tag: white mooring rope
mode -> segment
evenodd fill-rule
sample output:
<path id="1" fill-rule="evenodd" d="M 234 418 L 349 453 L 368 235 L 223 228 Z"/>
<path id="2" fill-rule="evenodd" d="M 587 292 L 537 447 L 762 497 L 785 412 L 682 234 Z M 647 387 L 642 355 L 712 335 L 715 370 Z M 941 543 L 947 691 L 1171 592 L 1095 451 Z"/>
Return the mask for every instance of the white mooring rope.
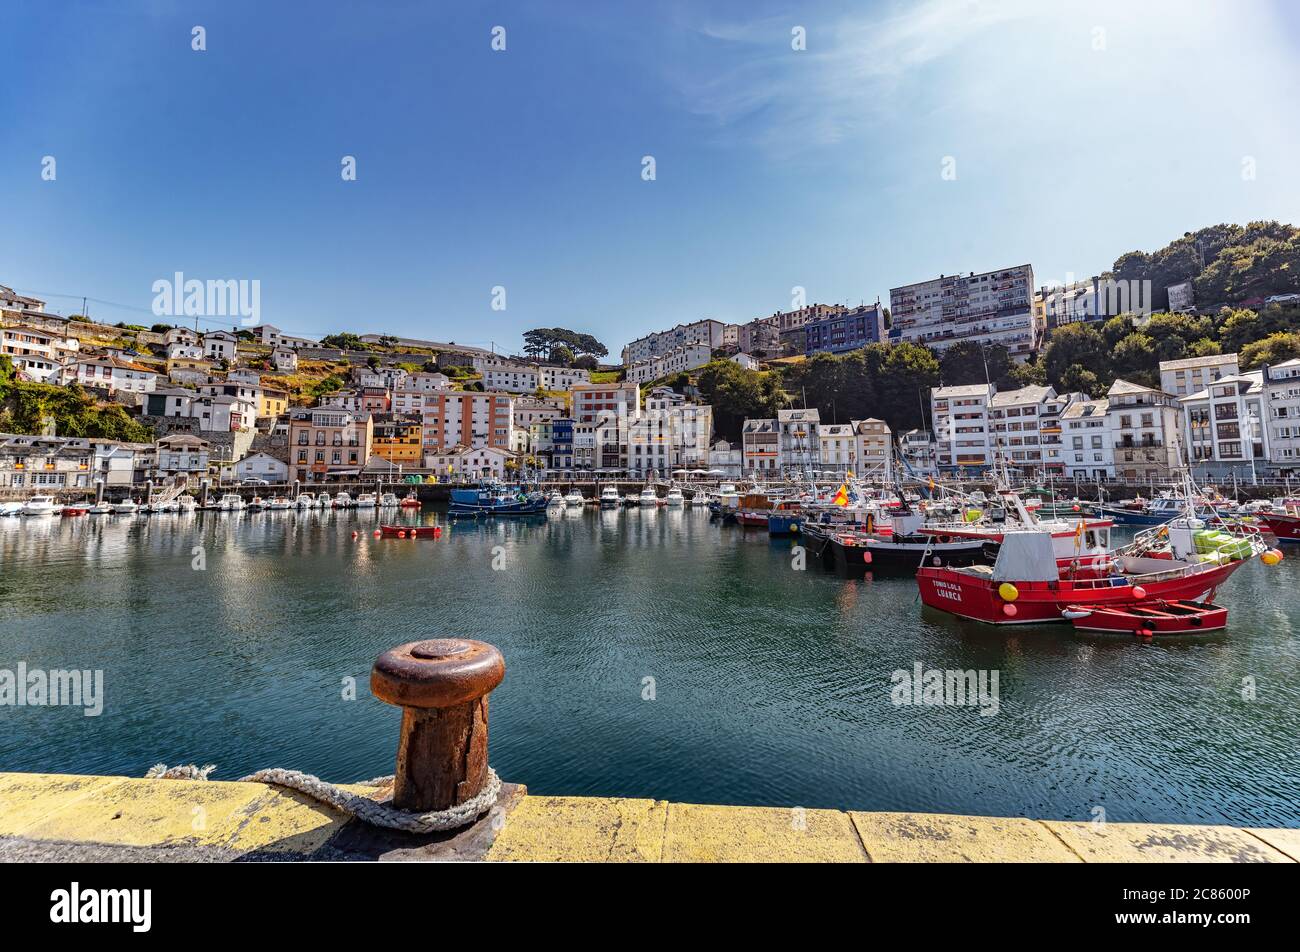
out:
<path id="1" fill-rule="evenodd" d="M 450 831 L 470 824 L 494 805 L 501 789 L 500 777 L 489 766 L 486 783 L 480 793 L 466 802 L 441 811 L 414 813 L 394 808 L 387 803 L 350 793 L 313 775 L 282 768 L 265 769 L 241 778 L 239 782 L 260 782 L 296 791 L 319 802 L 327 804 L 369 825 L 413 833 L 432 833 Z M 147 772 L 146 778 L 206 781 L 216 766 L 210 764 L 200 768 L 192 764 L 168 768 L 165 764 L 157 764 Z M 378 787 L 390 784 L 394 777 L 388 776 L 365 781 L 357 785 Z"/>

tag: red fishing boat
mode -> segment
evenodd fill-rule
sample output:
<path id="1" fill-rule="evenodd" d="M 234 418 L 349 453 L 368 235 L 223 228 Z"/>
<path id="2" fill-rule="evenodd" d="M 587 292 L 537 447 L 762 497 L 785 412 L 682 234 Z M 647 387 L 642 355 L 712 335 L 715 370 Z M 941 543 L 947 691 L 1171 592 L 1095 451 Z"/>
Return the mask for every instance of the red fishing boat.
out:
<path id="1" fill-rule="evenodd" d="M 401 500 L 399 504 L 401 508 L 421 508 L 421 503 L 413 489 Z"/>
<path id="2" fill-rule="evenodd" d="M 1200 634 L 1224 629 L 1227 623 L 1228 609 L 1206 602 L 1153 600 L 1129 606 L 1081 605 L 1070 606 L 1062 614 L 1073 623 L 1076 630 L 1135 635 L 1144 638 L 1160 635 L 1177 635 Z"/>
<path id="3" fill-rule="evenodd" d="M 1130 545 L 1109 554 L 1101 569 L 1059 570 L 1051 532 L 1034 528 L 1005 531 L 994 566 L 924 567 L 916 572 L 922 602 L 930 607 L 990 624 L 1034 624 L 1064 621 L 1071 606 L 1086 605 L 1104 608 L 1135 605 L 1162 600 L 1168 602 L 1197 601 L 1210 596 L 1229 576 L 1254 556 L 1267 551 L 1259 533 L 1234 534 L 1224 546 L 1207 552 L 1201 544 L 1204 524 L 1188 519 L 1184 525 L 1173 524 L 1141 535 Z"/>
<path id="4" fill-rule="evenodd" d="M 1264 526 L 1276 536 L 1278 542 L 1300 543 L 1300 510 L 1290 509 L 1286 511 L 1261 513 L 1257 517 Z"/>

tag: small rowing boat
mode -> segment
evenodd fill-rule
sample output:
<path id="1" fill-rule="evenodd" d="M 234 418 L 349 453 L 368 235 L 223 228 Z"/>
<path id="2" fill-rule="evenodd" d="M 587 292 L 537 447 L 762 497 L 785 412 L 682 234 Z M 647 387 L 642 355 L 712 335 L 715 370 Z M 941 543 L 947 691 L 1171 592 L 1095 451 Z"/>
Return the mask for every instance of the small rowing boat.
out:
<path id="1" fill-rule="evenodd" d="M 394 525 L 382 524 L 379 530 L 384 537 L 397 538 L 439 538 L 443 531 L 441 525 Z"/>
<path id="2" fill-rule="evenodd" d="M 1210 602 L 1185 601 L 1152 601 L 1123 606 L 1089 605 L 1071 605 L 1061 613 L 1072 622 L 1076 630 L 1128 634 L 1145 638 L 1159 635 L 1198 634 L 1226 628 L 1228 610 Z"/>

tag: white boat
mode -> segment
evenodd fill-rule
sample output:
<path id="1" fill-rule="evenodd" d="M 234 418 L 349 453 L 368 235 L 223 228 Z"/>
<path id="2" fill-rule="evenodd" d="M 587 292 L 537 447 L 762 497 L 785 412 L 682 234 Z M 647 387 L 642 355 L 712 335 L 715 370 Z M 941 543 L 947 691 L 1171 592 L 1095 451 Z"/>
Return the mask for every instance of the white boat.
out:
<path id="1" fill-rule="evenodd" d="M 128 498 L 112 506 L 112 510 L 114 514 L 129 515 L 133 515 L 137 513 L 139 509 L 138 503 Z"/>
<path id="2" fill-rule="evenodd" d="M 247 509 L 251 511 L 259 511 L 265 508 L 265 501 L 258 495 L 254 495 L 247 505 Z"/>
<path id="3" fill-rule="evenodd" d="M 23 502 L 5 502 L 0 504 L 0 517 L 9 516 L 17 516 L 21 514 L 23 507 Z"/>
<path id="4" fill-rule="evenodd" d="M 647 486 L 640 493 L 638 499 L 638 504 L 643 507 L 655 507 L 659 504 L 659 500 L 654 489 Z"/>
<path id="5" fill-rule="evenodd" d="M 630 493 L 623 498 L 623 505 L 630 507 L 634 507 L 639 505 L 640 500 L 638 494 Z"/>
<path id="6" fill-rule="evenodd" d="M 548 494 L 547 501 L 548 508 L 560 508 L 565 506 L 565 497 L 557 490 L 553 490 Z"/>
<path id="7" fill-rule="evenodd" d="M 355 507 L 359 509 L 374 509 L 377 505 L 377 501 L 376 496 L 372 493 L 360 493 L 356 498 L 355 503 Z"/>
<path id="8" fill-rule="evenodd" d="M 322 492 L 317 495 L 315 502 L 318 508 L 327 509 L 331 507 L 331 495 L 327 492 Z"/>
<path id="9" fill-rule="evenodd" d="M 54 497 L 46 495 L 40 495 L 29 498 L 22 506 L 22 516 L 48 516 L 54 514 L 56 510 Z"/>
<path id="10" fill-rule="evenodd" d="M 113 513 L 113 506 L 106 502 L 99 502 L 89 507 L 88 512 L 91 515 L 106 515 Z"/>
<path id="11" fill-rule="evenodd" d="M 266 508 L 269 510 L 286 510 L 292 508 L 292 503 L 287 497 L 281 496 L 273 496 L 267 503 Z"/>
<path id="12" fill-rule="evenodd" d="M 302 509 L 314 507 L 315 503 L 313 494 L 309 493 L 302 493 L 297 496 L 295 504 L 297 508 Z"/>
<path id="13" fill-rule="evenodd" d="M 342 509 L 351 508 L 354 504 L 350 493 L 343 491 L 335 495 L 332 504 L 334 508 Z"/>
<path id="14" fill-rule="evenodd" d="M 186 494 L 180 496 L 176 501 L 179 513 L 187 514 L 191 514 L 197 511 L 198 507 L 198 502 L 193 496 Z"/>
<path id="15" fill-rule="evenodd" d="M 156 504 L 152 508 L 152 512 L 169 514 L 179 512 L 180 508 L 179 502 L 175 500 Z"/>
<path id="16" fill-rule="evenodd" d="M 223 494 L 218 503 L 218 509 L 222 511 L 243 511 L 246 507 L 243 498 L 237 494 Z"/>
<path id="17" fill-rule="evenodd" d="M 686 501 L 680 488 L 676 486 L 672 486 L 667 493 L 664 502 L 666 506 L 673 507 L 682 507 Z"/>
<path id="18" fill-rule="evenodd" d="M 606 486 L 602 491 L 600 495 L 600 505 L 602 509 L 610 509 L 617 508 L 620 504 L 621 500 L 617 488 L 613 486 Z"/>
<path id="19" fill-rule="evenodd" d="M 574 489 L 563 497 L 563 501 L 567 508 L 582 508 L 585 504 L 585 497 Z"/>
<path id="20" fill-rule="evenodd" d="M 395 507 L 399 506 L 399 501 L 395 494 L 390 492 L 385 492 L 380 497 L 379 503 L 380 507 Z"/>

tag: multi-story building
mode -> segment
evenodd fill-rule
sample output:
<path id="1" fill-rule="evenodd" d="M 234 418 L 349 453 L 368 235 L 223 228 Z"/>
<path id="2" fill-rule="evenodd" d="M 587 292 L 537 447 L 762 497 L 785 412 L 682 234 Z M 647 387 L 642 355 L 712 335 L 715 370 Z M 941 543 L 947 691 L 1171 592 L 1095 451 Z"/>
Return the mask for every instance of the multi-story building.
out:
<path id="1" fill-rule="evenodd" d="M 742 475 L 744 463 L 742 447 L 733 444 L 725 440 L 718 440 L 709 448 L 709 463 L 708 468 L 713 474 L 728 478 L 735 479 Z"/>
<path id="2" fill-rule="evenodd" d="M 287 482 L 289 467 L 283 460 L 264 452 L 248 454 L 236 462 L 233 473 L 235 480 L 241 483 L 248 480 L 263 480 L 270 484 L 282 484 Z"/>
<path id="3" fill-rule="evenodd" d="M 1033 305 L 1033 272 L 1030 264 L 979 274 L 948 276 L 891 289 L 891 316 L 890 341 L 923 344 L 940 351 L 958 341 L 971 340 L 985 344 L 1002 344 L 1014 359 L 1025 360 L 1039 348 L 1042 331 Z"/>
<path id="4" fill-rule="evenodd" d="M 203 358 L 174 358 L 166 360 L 165 371 L 168 378 L 173 383 L 195 385 L 206 383 L 212 375 L 213 363 Z"/>
<path id="5" fill-rule="evenodd" d="M 571 388 L 574 419 L 580 423 L 595 423 L 600 417 L 612 414 L 622 420 L 632 420 L 640 415 L 640 387 L 632 382 L 601 384 L 580 384 Z"/>
<path id="6" fill-rule="evenodd" d="M 235 360 L 238 340 L 237 336 L 230 332 L 218 330 L 204 335 L 203 340 L 204 356 L 208 359 L 214 361 L 224 360 L 230 362 Z"/>
<path id="7" fill-rule="evenodd" d="M 1234 476 L 1253 480 L 1265 472 L 1270 455 L 1270 427 L 1266 425 L 1269 404 L 1262 369 L 1241 374 L 1219 377 L 1202 390 L 1179 398 L 1182 409 L 1183 437 L 1188 461 L 1194 477 L 1216 479 Z"/>
<path id="8" fill-rule="evenodd" d="M 519 396 L 514 403 L 514 425 L 518 428 L 526 430 L 536 423 L 547 422 L 565 416 L 567 412 L 567 403 L 563 397 L 549 397 Z"/>
<path id="9" fill-rule="evenodd" d="M 586 369 L 551 366 L 543 366 L 539 368 L 542 389 L 550 391 L 559 391 L 568 390 L 576 384 L 590 384 L 590 371 Z"/>
<path id="10" fill-rule="evenodd" d="M 539 389 L 540 375 L 536 368 L 518 364 L 509 364 L 490 368 L 483 371 L 483 385 L 486 390 L 499 391 L 516 394 L 533 393 Z"/>
<path id="11" fill-rule="evenodd" d="M 1044 286 L 1034 296 L 1034 304 L 1040 308 L 1041 322 L 1049 332 L 1059 326 L 1084 321 L 1095 321 L 1104 317 L 1104 295 L 1098 294 L 1096 277 L 1082 281 L 1073 281 L 1065 284 Z"/>
<path id="12" fill-rule="evenodd" d="M 9 356 L 15 369 L 26 379 L 38 382 L 46 382 L 55 376 L 66 361 L 76 356 L 81 343 L 74 337 L 66 337 L 61 334 L 25 325 L 0 327 L 0 354 Z"/>
<path id="13" fill-rule="evenodd" d="M 737 349 L 746 353 L 766 357 L 776 357 L 782 353 L 779 317 L 769 317 L 756 319 L 740 326 L 737 336 Z"/>
<path id="14" fill-rule="evenodd" d="M 215 378 L 201 385 L 196 388 L 200 396 L 220 396 L 233 397 L 244 403 L 251 405 L 253 417 L 261 405 L 263 393 L 259 378 L 251 377 L 238 377 L 231 375 L 224 379 Z"/>
<path id="15" fill-rule="evenodd" d="M 206 360 L 205 351 L 202 345 L 182 342 L 169 343 L 166 347 L 166 359 L 171 360 Z"/>
<path id="16" fill-rule="evenodd" d="M 287 391 L 280 390 L 264 385 L 261 389 L 261 395 L 258 406 L 257 413 L 259 418 L 273 419 L 287 412 L 289 408 L 289 395 Z"/>
<path id="17" fill-rule="evenodd" d="M 279 346 L 272 351 L 271 358 L 271 365 L 276 371 L 284 373 L 295 373 L 298 368 L 298 356 L 297 351 L 289 347 Z"/>
<path id="18" fill-rule="evenodd" d="M 1266 366 L 1263 371 L 1267 410 L 1265 424 L 1268 430 L 1270 468 L 1276 475 L 1289 478 L 1300 472 L 1300 359 L 1292 359 L 1275 365 Z"/>
<path id="19" fill-rule="evenodd" d="M 854 453 L 853 457 L 854 471 L 857 475 L 871 474 L 882 478 L 887 481 L 893 478 L 892 453 L 892 432 L 884 420 L 874 418 L 852 421 L 851 423 L 854 439 Z"/>
<path id="20" fill-rule="evenodd" d="M 296 409 L 290 412 L 289 431 L 289 476 L 291 480 L 322 481 L 330 475 L 359 470 L 369 459 L 373 442 L 373 421 L 369 415 L 361 416 L 336 408 L 317 407 Z"/>
<path id="21" fill-rule="evenodd" d="M 508 471 L 507 463 L 516 458 L 515 454 L 509 449 L 493 446 L 470 447 L 462 445 L 452 448 L 425 453 L 426 466 L 441 479 L 449 479 L 455 481 L 473 481 L 485 478 L 503 479 Z"/>
<path id="22" fill-rule="evenodd" d="M 202 395 L 192 399 L 190 415 L 198 419 L 200 431 L 231 433 L 254 429 L 257 416 L 257 404 L 248 398 L 223 394 L 217 395 Z"/>
<path id="23" fill-rule="evenodd" d="M 409 468 L 420 467 L 423 459 L 423 419 L 419 414 L 405 415 L 392 414 L 388 415 L 376 415 L 373 419 L 372 455 Z"/>
<path id="24" fill-rule="evenodd" d="M 1060 445 L 1059 419 L 1060 405 L 1053 387 L 1031 385 L 1016 390 L 993 393 L 989 401 L 989 420 L 995 449 L 1008 468 L 1017 470 L 1027 476 L 1036 476 L 1046 469 L 1048 448 L 1043 443 L 1045 436 L 1051 436 L 1050 445 L 1058 454 L 1055 464 L 1063 475 L 1063 465 L 1059 459 Z M 1044 435 L 1040 430 L 1049 408 L 1056 433 Z"/>
<path id="25" fill-rule="evenodd" d="M 97 387 L 111 392 L 122 391 L 143 393 L 155 390 L 157 374 L 145 367 L 116 357 L 106 355 L 78 359 L 63 365 L 52 380 L 57 383 L 64 384 L 76 383 L 86 387 Z"/>
<path id="26" fill-rule="evenodd" d="M 1157 479 L 1168 478 L 1182 469 L 1182 423 L 1177 398 L 1160 390 L 1117 379 L 1107 393 L 1108 426 L 1114 439 L 1113 455 L 1116 475 L 1124 478 Z"/>
<path id="27" fill-rule="evenodd" d="M 724 324 L 718 320 L 706 319 L 686 324 L 678 325 L 670 330 L 647 335 L 632 342 L 625 346 L 622 353 L 622 363 L 626 367 L 669 352 L 677 348 L 700 343 L 712 350 L 722 346 Z"/>
<path id="28" fill-rule="evenodd" d="M 77 438 L 0 434 L 0 487 L 30 490 L 52 490 L 66 488 L 91 488 L 99 483 L 109 486 L 131 486 L 135 480 L 137 457 L 146 458 L 152 454 L 152 444 L 140 444 L 97 438 Z"/>
<path id="29" fill-rule="evenodd" d="M 931 416 L 935 439 L 935 463 L 941 473 L 957 475 L 979 473 L 993 464 L 989 405 L 995 391 L 990 384 L 932 388 L 931 393 Z"/>
<path id="30" fill-rule="evenodd" d="M 1080 399 L 1070 404 L 1061 414 L 1063 447 L 1064 477 L 1077 480 L 1102 480 L 1114 477 L 1114 437 L 1109 428 L 1108 399 L 1096 400 Z"/>
<path id="31" fill-rule="evenodd" d="M 192 417 L 192 403 L 199 395 L 196 390 L 171 386 L 157 386 L 153 391 L 141 396 L 141 411 L 143 415 L 162 417 Z"/>
<path id="32" fill-rule="evenodd" d="M 745 472 L 773 472 L 778 469 L 780 456 L 780 429 L 777 419 L 745 419 L 742 430 L 742 461 Z"/>
<path id="33" fill-rule="evenodd" d="M 818 423 L 816 427 L 819 461 L 822 471 L 829 471 L 839 474 L 853 471 L 856 464 L 856 439 L 853 426 L 849 424 Z"/>
<path id="34" fill-rule="evenodd" d="M 808 409 L 779 409 L 777 419 L 780 437 L 779 450 L 779 466 L 783 471 L 816 469 L 820 461 L 820 448 L 817 430 L 820 420 L 819 412 L 816 408 Z"/>
<path id="35" fill-rule="evenodd" d="M 450 450 L 461 445 L 473 448 L 491 446 L 509 451 L 512 431 L 514 426 L 512 397 L 508 394 L 496 392 L 440 391 L 426 395 L 422 412 L 423 434 L 423 449 L 426 456 L 431 452 Z"/>
<path id="36" fill-rule="evenodd" d="M 446 375 L 435 372 L 417 372 L 404 377 L 391 392 L 392 398 L 392 412 L 397 413 L 422 413 L 426 400 L 429 396 L 438 392 L 451 389 L 450 380 Z"/>
<path id="37" fill-rule="evenodd" d="M 712 349 L 706 344 L 689 344 L 671 350 L 665 353 L 633 363 L 628 369 L 626 376 L 628 381 L 639 384 L 659 379 L 674 373 L 693 370 L 708 364 L 712 358 Z"/>
<path id="38" fill-rule="evenodd" d="M 652 470 L 663 473 L 679 468 L 707 468 L 710 441 L 712 434 L 712 407 L 688 403 L 686 398 L 668 388 L 656 388 L 647 395 L 644 413 L 628 427 L 628 468 L 636 474 L 645 474 Z"/>
<path id="39" fill-rule="evenodd" d="M 809 356 L 823 352 L 840 354 L 881 342 L 885 336 L 883 312 L 878 302 L 851 309 L 841 308 L 815 320 L 809 320 L 803 327 L 805 346 L 802 352 Z"/>
<path id="40" fill-rule="evenodd" d="M 208 474 L 210 442 L 191 434 L 178 433 L 162 437 L 155 442 L 154 466 L 152 475 L 157 478 L 169 480 L 184 477 L 188 480 L 195 480 Z"/>
<path id="41" fill-rule="evenodd" d="M 1233 353 L 1159 362 L 1161 390 L 1177 397 L 1183 397 L 1202 391 L 1219 379 L 1239 374 L 1238 354 Z"/>

